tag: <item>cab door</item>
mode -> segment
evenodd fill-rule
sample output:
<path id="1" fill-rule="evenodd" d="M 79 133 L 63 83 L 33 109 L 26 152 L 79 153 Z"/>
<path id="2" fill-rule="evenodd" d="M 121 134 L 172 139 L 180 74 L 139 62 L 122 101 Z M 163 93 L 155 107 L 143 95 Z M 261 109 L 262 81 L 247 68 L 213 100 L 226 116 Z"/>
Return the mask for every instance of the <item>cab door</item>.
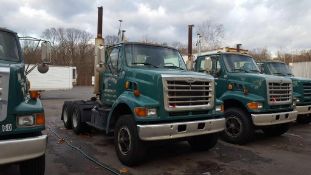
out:
<path id="1" fill-rule="evenodd" d="M 121 47 L 114 47 L 109 49 L 108 50 L 106 60 L 106 67 L 105 71 L 103 75 L 102 84 L 102 92 L 103 92 L 101 96 L 102 102 L 108 105 L 112 105 L 120 94 L 120 88 L 124 86 L 121 85 L 123 78 L 122 70 L 121 51 Z"/>
<path id="2" fill-rule="evenodd" d="M 219 98 L 220 98 L 224 92 L 225 93 L 227 90 L 227 75 L 224 73 L 226 73 L 222 63 L 221 62 L 221 56 L 219 55 L 213 55 L 211 56 L 212 62 L 212 73 L 211 71 L 212 77 L 213 75 L 215 79 L 216 97 Z"/>

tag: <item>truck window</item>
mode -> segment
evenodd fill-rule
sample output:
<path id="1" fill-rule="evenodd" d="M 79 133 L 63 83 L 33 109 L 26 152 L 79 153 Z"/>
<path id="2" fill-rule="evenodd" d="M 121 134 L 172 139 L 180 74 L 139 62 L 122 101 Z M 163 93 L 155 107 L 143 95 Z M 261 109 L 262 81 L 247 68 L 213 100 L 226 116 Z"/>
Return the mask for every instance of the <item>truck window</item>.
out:
<path id="1" fill-rule="evenodd" d="M 223 55 L 224 59 L 224 62 L 226 67 L 229 72 L 260 72 L 259 69 L 256 64 L 254 60 L 250 57 L 245 55 L 241 55 L 227 54 L 228 55 Z"/>
<path id="2" fill-rule="evenodd" d="M 126 57 L 126 61 L 127 65 L 131 67 L 135 66 L 161 68 L 175 68 L 186 69 L 186 66 L 181 56 L 178 51 L 170 48 L 156 46 L 148 45 L 139 45 L 131 44 L 133 45 L 128 45 L 125 47 Z"/>
<path id="3" fill-rule="evenodd" d="M 0 59 L 4 60 L 13 61 L 18 61 L 19 59 L 19 54 L 18 50 L 17 41 L 15 35 L 10 33 L 4 32 L 0 32 Z"/>
<path id="4" fill-rule="evenodd" d="M 277 62 L 273 63 L 267 63 L 268 70 L 272 73 L 270 74 L 278 75 L 282 75 L 286 76 L 289 75 L 293 75 L 292 71 L 291 70 L 288 65 L 287 65 L 283 63 L 280 63 Z"/>
<path id="5" fill-rule="evenodd" d="M 119 48 L 113 48 L 113 49 L 110 53 L 108 58 L 108 62 L 110 66 L 112 73 L 116 73 L 118 70 L 120 62 L 119 59 Z"/>

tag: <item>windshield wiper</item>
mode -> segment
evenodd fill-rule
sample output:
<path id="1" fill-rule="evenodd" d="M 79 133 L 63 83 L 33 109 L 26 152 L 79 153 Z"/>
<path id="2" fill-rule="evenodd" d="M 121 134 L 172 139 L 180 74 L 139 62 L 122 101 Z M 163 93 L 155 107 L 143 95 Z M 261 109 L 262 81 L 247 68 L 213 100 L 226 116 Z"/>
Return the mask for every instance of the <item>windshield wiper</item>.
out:
<path id="1" fill-rule="evenodd" d="M 170 65 L 168 66 L 162 66 L 165 67 L 172 68 L 176 68 L 181 70 L 185 70 L 184 69 L 175 65 Z"/>
<path id="2" fill-rule="evenodd" d="M 253 69 L 254 70 L 249 70 L 252 72 L 261 72 L 259 70 Z"/>
<path id="3" fill-rule="evenodd" d="M 272 74 L 279 75 L 285 76 L 285 74 L 279 72 L 276 72 Z"/>
<path id="4" fill-rule="evenodd" d="M 233 70 L 234 72 L 239 71 L 239 72 L 243 71 L 248 73 L 249 72 L 245 70 L 240 68 L 234 68 Z"/>
<path id="5" fill-rule="evenodd" d="M 135 63 L 130 63 L 135 65 L 140 64 L 152 66 L 156 68 L 160 68 L 159 67 L 149 63 L 143 62 L 133 62 Z"/>

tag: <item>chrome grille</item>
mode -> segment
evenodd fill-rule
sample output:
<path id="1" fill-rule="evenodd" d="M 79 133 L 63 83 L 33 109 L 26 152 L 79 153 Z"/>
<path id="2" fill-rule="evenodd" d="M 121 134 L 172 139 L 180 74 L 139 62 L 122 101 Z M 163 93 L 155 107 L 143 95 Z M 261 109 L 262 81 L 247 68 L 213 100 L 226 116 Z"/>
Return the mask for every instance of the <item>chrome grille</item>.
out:
<path id="1" fill-rule="evenodd" d="M 303 83 L 304 97 L 311 97 L 311 82 L 309 83 Z"/>
<path id="2" fill-rule="evenodd" d="M 268 103 L 271 105 L 277 105 L 288 104 L 292 102 L 292 83 L 290 82 L 268 82 Z"/>
<path id="3" fill-rule="evenodd" d="M 200 79 L 188 77 L 168 77 L 163 79 L 164 91 L 164 99 L 165 109 L 169 111 L 187 110 L 198 109 L 211 109 L 214 105 L 214 80 L 210 79 L 204 79 L 200 78 Z"/>

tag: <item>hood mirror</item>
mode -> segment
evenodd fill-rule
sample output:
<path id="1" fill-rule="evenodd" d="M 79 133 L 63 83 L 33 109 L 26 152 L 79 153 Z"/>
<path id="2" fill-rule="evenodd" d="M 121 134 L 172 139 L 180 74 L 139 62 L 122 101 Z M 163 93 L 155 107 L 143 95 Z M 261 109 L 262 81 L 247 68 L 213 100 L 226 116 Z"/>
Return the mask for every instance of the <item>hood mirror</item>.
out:
<path id="1" fill-rule="evenodd" d="M 42 41 L 41 48 L 41 59 L 43 64 L 47 64 L 51 63 L 51 46 L 50 42 L 44 41 L 43 43 Z"/>
<path id="2" fill-rule="evenodd" d="M 204 70 L 209 73 L 212 71 L 212 61 L 211 57 L 206 57 L 204 61 Z"/>
<path id="3" fill-rule="evenodd" d="M 46 64 L 42 63 L 40 64 L 38 64 L 37 69 L 40 73 L 44 73 L 48 72 L 49 68 L 50 67 Z"/>

